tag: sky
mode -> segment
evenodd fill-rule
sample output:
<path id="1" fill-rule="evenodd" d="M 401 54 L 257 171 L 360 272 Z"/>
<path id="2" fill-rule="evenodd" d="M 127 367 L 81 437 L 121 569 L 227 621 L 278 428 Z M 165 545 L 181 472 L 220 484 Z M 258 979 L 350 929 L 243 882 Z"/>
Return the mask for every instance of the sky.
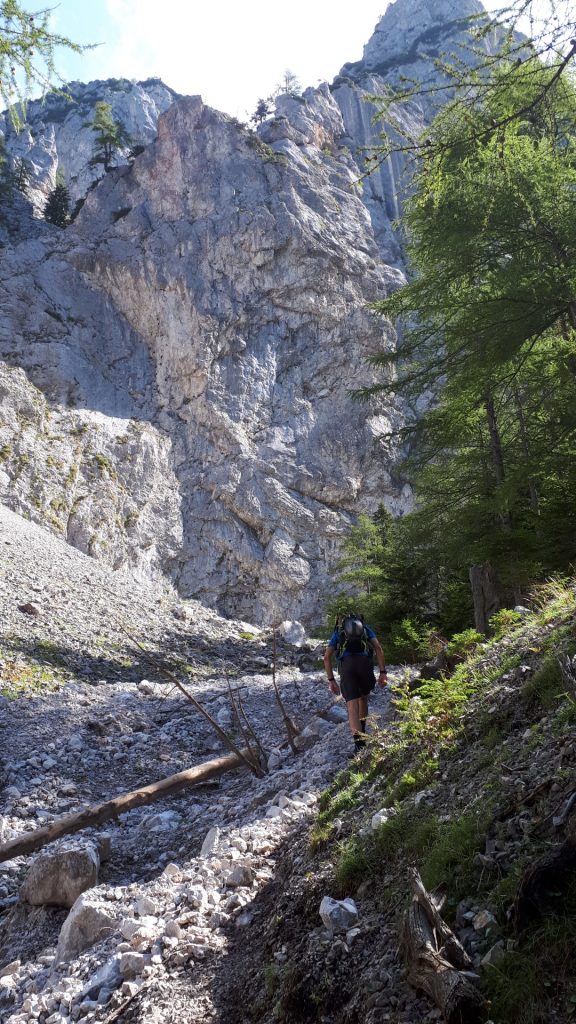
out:
<path id="1" fill-rule="evenodd" d="M 293 0 L 279 5 L 267 0 L 204 0 L 200 3 L 180 0 L 58 0 L 51 16 L 54 30 L 81 43 L 102 44 L 80 57 L 61 51 L 56 66 L 67 81 L 114 77 L 137 79 L 157 77 L 182 94 L 201 94 L 208 104 L 242 119 L 254 111 L 258 98 L 269 96 L 287 68 L 294 72 L 304 87 L 333 79 L 344 63 L 361 59 L 363 50 L 387 4 L 387 0 Z M 39 9 L 31 0 L 24 0 L 25 9 Z"/>

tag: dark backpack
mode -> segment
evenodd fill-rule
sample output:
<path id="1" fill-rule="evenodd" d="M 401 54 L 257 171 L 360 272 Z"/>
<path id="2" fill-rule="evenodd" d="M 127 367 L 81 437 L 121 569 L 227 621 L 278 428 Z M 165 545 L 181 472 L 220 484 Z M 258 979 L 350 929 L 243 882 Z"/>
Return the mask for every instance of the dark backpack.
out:
<path id="1" fill-rule="evenodd" d="M 362 617 L 350 614 L 344 618 L 339 629 L 336 650 L 336 655 L 339 660 L 346 654 L 360 654 L 369 655 L 373 653 L 373 649 L 367 634 Z"/>

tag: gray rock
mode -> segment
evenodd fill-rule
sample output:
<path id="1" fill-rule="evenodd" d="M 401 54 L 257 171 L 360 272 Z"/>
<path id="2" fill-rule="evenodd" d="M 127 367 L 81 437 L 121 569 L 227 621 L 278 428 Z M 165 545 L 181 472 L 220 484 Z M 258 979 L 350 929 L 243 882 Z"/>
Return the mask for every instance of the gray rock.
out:
<path id="1" fill-rule="evenodd" d="M 215 826 L 209 830 L 201 846 L 200 855 L 201 858 L 208 858 L 214 854 L 217 849 L 220 837 L 220 829 L 216 826 Z"/>
<path id="2" fill-rule="evenodd" d="M 131 978 L 141 974 L 147 962 L 145 955 L 137 952 L 126 952 L 121 954 L 120 963 L 120 972 L 124 979 Z"/>
<path id="3" fill-rule="evenodd" d="M 250 865 L 246 864 L 238 864 L 226 878 L 226 885 L 230 887 L 246 887 L 251 885 L 255 875 L 254 871 Z"/>
<path id="4" fill-rule="evenodd" d="M 358 921 L 358 910 L 354 900 L 350 898 L 340 901 L 335 900 L 328 896 L 324 896 L 321 902 L 319 911 L 322 921 L 331 934 L 338 933 L 344 933 L 354 928 Z"/>
<path id="5" fill-rule="evenodd" d="M 92 1000 L 97 999 L 101 989 L 110 992 L 119 987 L 123 980 L 120 968 L 120 956 L 116 955 L 102 965 L 89 979 L 85 986 L 81 991 L 80 1000 Z"/>
<path id="6" fill-rule="evenodd" d="M 99 865 L 99 857 L 93 846 L 87 846 L 79 849 L 70 849 L 40 854 L 33 863 L 26 876 L 21 891 L 22 898 L 32 905 L 54 905 L 72 907 L 80 895 L 97 884 Z"/>
<path id="7" fill-rule="evenodd" d="M 498 940 L 491 948 L 481 959 L 481 965 L 484 967 L 497 965 L 502 960 L 506 953 L 503 940 Z"/>
<path id="8" fill-rule="evenodd" d="M 55 958 L 55 963 L 71 960 L 81 952 L 112 933 L 116 925 L 116 921 L 98 905 L 90 902 L 90 896 L 84 895 L 78 898 L 63 924 L 60 933 Z"/>

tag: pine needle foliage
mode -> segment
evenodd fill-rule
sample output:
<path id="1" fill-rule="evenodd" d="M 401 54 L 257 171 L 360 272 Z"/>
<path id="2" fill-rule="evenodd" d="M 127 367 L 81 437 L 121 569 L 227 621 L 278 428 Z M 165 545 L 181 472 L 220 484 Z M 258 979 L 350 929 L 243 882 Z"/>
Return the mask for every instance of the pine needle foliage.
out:
<path id="1" fill-rule="evenodd" d="M 432 125 L 430 153 L 417 172 L 405 216 L 406 246 L 412 274 L 409 284 L 376 306 L 377 311 L 400 324 L 397 353 L 384 352 L 372 361 L 384 370 L 382 381 L 364 394 L 399 392 L 413 409 L 423 394 L 429 395 L 428 409 L 412 416 L 402 435 L 410 450 L 404 469 L 416 492 L 417 508 L 392 529 L 395 544 L 413 552 L 423 577 L 419 593 L 439 627 L 466 625 L 443 618 L 444 587 L 460 589 L 471 565 L 489 562 L 498 574 L 501 604 L 518 602 L 536 579 L 567 568 L 576 556 L 576 418 L 573 399 L 576 367 L 576 95 L 573 81 L 534 59 L 520 65 L 501 65 L 496 73 L 501 87 L 478 97 L 476 105 L 450 102 Z"/>
<path id="2" fill-rule="evenodd" d="M 50 28 L 51 7 L 31 13 L 15 0 L 0 0 L 0 96 L 4 104 L 8 108 L 13 126 L 19 128 L 25 118 L 26 101 L 36 87 L 44 93 L 57 87 L 61 82 L 56 70 L 56 53 L 60 47 L 79 54 L 90 47 L 83 46 L 62 35 L 52 32 Z"/>

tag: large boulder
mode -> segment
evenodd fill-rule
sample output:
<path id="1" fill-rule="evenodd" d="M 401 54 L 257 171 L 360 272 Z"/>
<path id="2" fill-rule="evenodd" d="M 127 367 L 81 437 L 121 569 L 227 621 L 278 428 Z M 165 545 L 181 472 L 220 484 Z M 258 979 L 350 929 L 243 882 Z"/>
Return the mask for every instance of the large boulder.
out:
<path id="1" fill-rule="evenodd" d="M 96 885 L 98 880 L 99 857 L 93 846 L 71 849 L 41 854 L 33 863 L 24 881 L 21 893 L 23 899 L 33 905 L 53 905 L 71 907 L 82 893 Z"/>
<path id="2" fill-rule="evenodd" d="M 116 921 L 98 905 L 90 900 L 89 896 L 84 895 L 79 897 L 72 908 L 61 929 L 56 952 L 55 963 L 71 960 L 84 950 L 110 935 L 116 925 Z"/>

